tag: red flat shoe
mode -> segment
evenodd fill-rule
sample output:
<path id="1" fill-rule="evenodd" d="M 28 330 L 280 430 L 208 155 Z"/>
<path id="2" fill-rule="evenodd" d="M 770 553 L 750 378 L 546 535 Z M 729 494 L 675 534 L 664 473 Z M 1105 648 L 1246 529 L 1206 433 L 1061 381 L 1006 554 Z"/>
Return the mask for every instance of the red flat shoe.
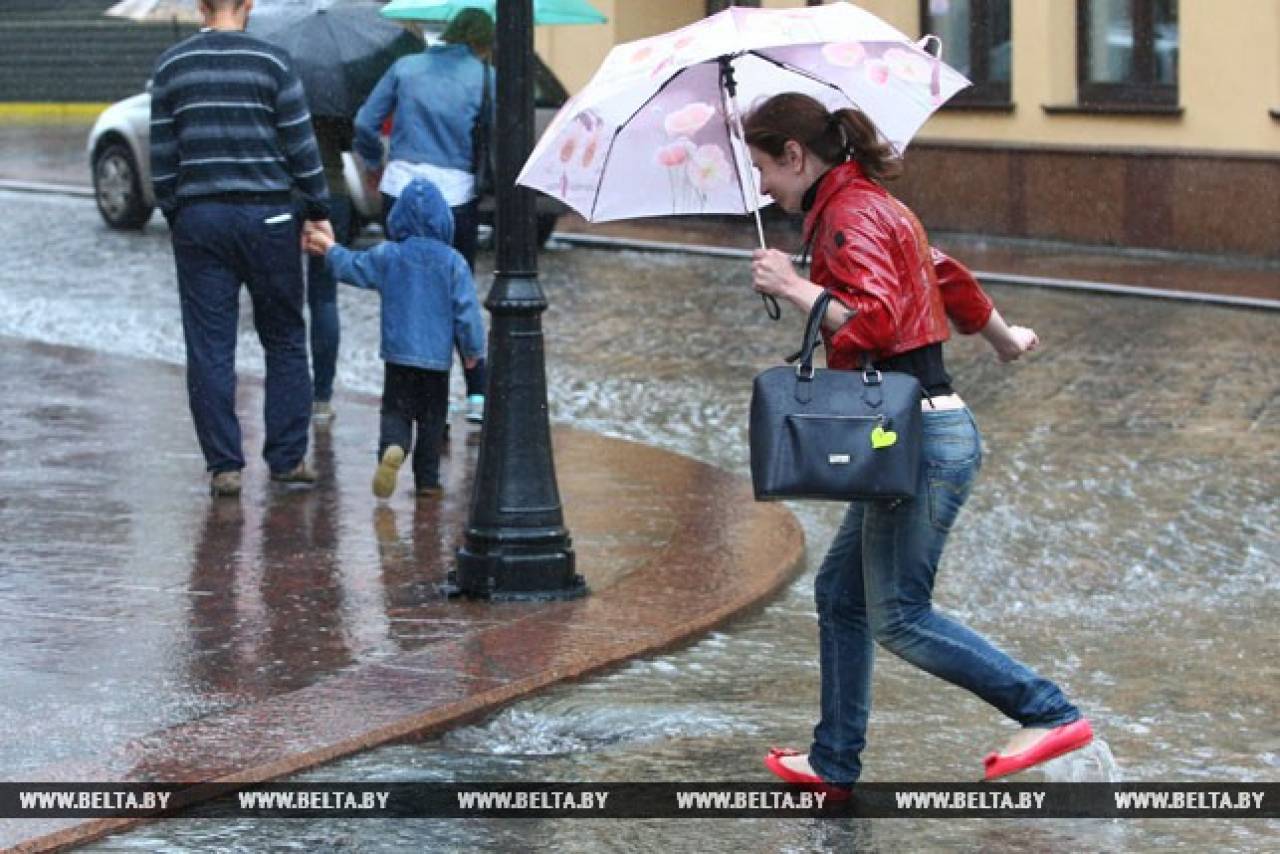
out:
<path id="1" fill-rule="evenodd" d="M 1089 720 L 1083 718 L 1049 730 L 1041 739 L 1025 750 L 1007 755 L 994 752 L 984 757 L 985 780 L 989 781 L 1022 771 L 1083 747 L 1092 741 L 1093 733 Z"/>
<path id="2" fill-rule="evenodd" d="M 800 786 L 826 794 L 832 801 L 848 799 L 852 793 L 850 789 L 835 786 L 826 782 L 819 776 L 805 773 L 792 769 L 782 763 L 781 758 L 802 755 L 800 751 L 794 749 L 771 747 L 764 761 L 767 768 L 784 782 Z"/>

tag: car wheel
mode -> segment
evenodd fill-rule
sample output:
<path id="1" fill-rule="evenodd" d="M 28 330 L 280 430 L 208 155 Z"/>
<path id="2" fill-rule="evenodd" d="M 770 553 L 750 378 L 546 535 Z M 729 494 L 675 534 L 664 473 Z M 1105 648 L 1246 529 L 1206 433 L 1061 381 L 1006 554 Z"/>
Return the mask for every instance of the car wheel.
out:
<path id="1" fill-rule="evenodd" d="M 137 229 L 148 223 L 154 208 L 145 202 L 136 161 L 127 146 L 117 143 L 104 147 L 98 154 L 93 163 L 93 179 L 96 202 L 101 215 L 108 226 L 118 229 Z"/>

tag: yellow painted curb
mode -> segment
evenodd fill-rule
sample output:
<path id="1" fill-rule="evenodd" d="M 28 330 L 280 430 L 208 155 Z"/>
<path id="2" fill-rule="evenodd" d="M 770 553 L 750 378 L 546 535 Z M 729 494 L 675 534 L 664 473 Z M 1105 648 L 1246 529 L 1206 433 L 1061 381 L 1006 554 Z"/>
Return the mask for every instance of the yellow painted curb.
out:
<path id="1" fill-rule="evenodd" d="M 0 120 L 37 122 L 60 121 L 79 121 L 96 119 L 100 113 L 110 105 L 106 103 L 78 102 L 0 102 Z"/>

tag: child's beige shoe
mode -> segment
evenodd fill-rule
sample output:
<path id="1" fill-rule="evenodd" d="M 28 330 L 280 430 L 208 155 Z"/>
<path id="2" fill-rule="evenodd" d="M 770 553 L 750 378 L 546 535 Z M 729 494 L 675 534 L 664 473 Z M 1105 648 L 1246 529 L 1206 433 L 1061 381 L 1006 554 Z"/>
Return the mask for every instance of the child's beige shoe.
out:
<path id="1" fill-rule="evenodd" d="M 377 497 L 383 499 L 389 498 L 394 492 L 399 469 L 405 458 L 405 452 L 403 448 L 397 445 L 390 445 L 384 451 L 373 478 L 372 485 L 373 494 Z"/>

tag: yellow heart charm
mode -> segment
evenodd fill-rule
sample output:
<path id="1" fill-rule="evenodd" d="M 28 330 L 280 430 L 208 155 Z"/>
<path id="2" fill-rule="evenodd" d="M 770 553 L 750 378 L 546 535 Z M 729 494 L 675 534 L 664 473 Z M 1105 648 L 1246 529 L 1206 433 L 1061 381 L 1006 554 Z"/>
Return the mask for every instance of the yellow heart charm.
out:
<path id="1" fill-rule="evenodd" d="M 896 432 L 892 431 L 887 431 L 877 425 L 870 434 L 872 449 L 881 449 L 889 447 L 895 444 L 898 437 Z"/>

